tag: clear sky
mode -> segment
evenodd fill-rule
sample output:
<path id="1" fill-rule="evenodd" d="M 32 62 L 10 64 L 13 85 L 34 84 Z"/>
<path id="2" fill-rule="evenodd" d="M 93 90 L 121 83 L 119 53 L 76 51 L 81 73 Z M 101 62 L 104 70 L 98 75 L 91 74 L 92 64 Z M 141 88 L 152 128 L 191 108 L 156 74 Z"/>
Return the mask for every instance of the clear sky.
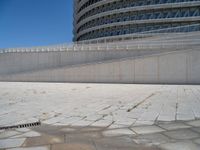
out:
<path id="1" fill-rule="evenodd" d="M 72 41 L 73 33 L 72 35 L 73 25 L 73 0 L 0 0 L 0 48 L 13 47 L 21 47 L 38 46 L 56 44 L 64 43 L 68 43 Z"/>

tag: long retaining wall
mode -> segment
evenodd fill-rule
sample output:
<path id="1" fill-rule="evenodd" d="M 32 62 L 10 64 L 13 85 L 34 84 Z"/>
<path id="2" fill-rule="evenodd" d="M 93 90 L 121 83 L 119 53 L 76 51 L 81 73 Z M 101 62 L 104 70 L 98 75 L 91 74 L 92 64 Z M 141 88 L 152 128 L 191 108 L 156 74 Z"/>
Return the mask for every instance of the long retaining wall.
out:
<path id="1" fill-rule="evenodd" d="M 200 52 L 197 48 L 197 50 L 189 50 L 172 52 L 156 54 L 146 56 L 125 58 L 116 60 L 108 61 L 102 61 L 98 63 L 91 63 L 79 65 L 79 64 L 69 67 L 62 67 L 55 69 L 50 69 L 35 71 L 31 71 L 23 73 L 14 74 L 6 75 L 1 75 L 0 78 L 1 81 L 24 81 L 39 82 L 37 81 L 46 82 L 84 82 L 107 83 L 168 83 L 193 84 L 200 84 Z"/>
<path id="2" fill-rule="evenodd" d="M 95 50 L 73 51 L 63 51 L 41 52 L 24 52 L 4 53 L 0 54 L 0 75 L 5 75 L 18 73 L 32 71 L 42 70 L 47 69 L 51 69 L 59 67 L 63 67 L 63 66 L 89 63 L 108 60 L 125 58 L 128 57 L 138 56 L 152 54 L 159 53 L 167 50 L 151 49 L 140 49 L 138 50 Z"/>

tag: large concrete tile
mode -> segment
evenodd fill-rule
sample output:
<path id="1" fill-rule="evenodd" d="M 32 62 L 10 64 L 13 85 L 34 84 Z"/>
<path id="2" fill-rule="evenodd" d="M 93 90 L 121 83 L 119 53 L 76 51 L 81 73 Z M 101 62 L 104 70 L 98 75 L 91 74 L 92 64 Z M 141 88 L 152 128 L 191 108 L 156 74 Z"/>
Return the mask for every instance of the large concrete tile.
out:
<path id="1" fill-rule="evenodd" d="M 79 144 L 68 144 L 64 143 L 66 144 L 56 144 L 52 145 L 51 150 L 96 150 L 96 149 L 93 145 Z"/>
<path id="2" fill-rule="evenodd" d="M 183 140 L 196 138 L 199 137 L 199 134 L 192 131 L 193 130 L 185 129 L 180 129 L 182 130 L 177 130 L 169 131 L 162 133 L 173 139 L 179 140 Z"/>
<path id="3" fill-rule="evenodd" d="M 174 122 L 176 123 L 171 123 L 161 124 L 157 125 L 167 130 L 172 130 L 179 129 L 188 128 L 192 127 L 183 123 Z"/>
<path id="4" fill-rule="evenodd" d="M 133 141 L 137 143 L 137 144 L 146 145 L 151 145 L 149 146 L 154 145 L 158 145 L 170 142 L 172 141 L 167 137 L 159 133 L 155 133 L 153 134 L 139 135 L 140 136 L 133 137 Z"/>
<path id="5" fill-rule="evenodd" d="M 24 132 L 32 131 L 30 129 L 26 128 L 20 128 L 16 129 L 16 131 L 26 133 Z"/>
<path id="6" fill-rule="evenodd" d="M 12 137 L 18 135 L 22 134 L 21 133 L 16 131 L 3 131 L 5 132 L 1 132 L 0 135 L 0 139 L 2 139 Z"/>
<path id="7" fill-rule="evenodd" d="M 24 144 L 25 138 L 21 138 L 19 139 L 1 139 L 0 142 L 0 148 L 3 148 L 1 149 L 5 148 L 9 148 L 18 147 L 22 146 L 23 142 Z"/>
<path id="8" fill-rule="evenodd" d="M 37 137 L 27 138 L 23 145 L 23 146 L 28 147 L 36 146 L 47 145 L 59 143 L 63 143 L 64 141 L 64 136 L 52 136 L 42 135 L 44 136 Z"/>
<path id="9" fill-rule="evenodd" d="M 194 93 L 192 93 L 188 96 L 185 96 L 184 88 L 193 91 L 198 91 L 199 86 L 167 85 L 136 85 L 127 84 L 129 85 L 113 84 L 89 84 L 53 83 L 12 83 L 0 82 L 0 93 L 1 97 L 0 101 L 0 105 L 5 106 L 0 108 L 0 127 L 6 124 L 11 125 L 18 123 L 29 123 L 36 120 L 42 119 L 42 123 L 52 125 L 69 125 L 86 126 L 93 122 L 94 126 L 104 127 L 109 126 L 114 120 L 116 124 L 127 126 L 148 125 L 153 125 L 157 121 L 161 120 L 168 121 L 174 121 L 182 118 L 176 118 L 175 108 L 177 94 L 180 100 L 178 103 L 180 107 L 180 114 L 177 114 L 190 120 L 194 118 L 192 106 L 195 106 L 195 110 L 200 109 L 200 105 L 197 104 Z M 144 99 L 154 93 L 160 93 L 153 96 L 146 102 L 142 102 Z M 11 108 L 7 103 L 9 98 L 14 104 Z M 133 107 L 131 113 L 126 111 Z M 14 87 L 17 87 L 17 93 Z M 161 111 L 161 106 L 164 106 Z M 186 112 L 190 115 L 184 114 Z"/>
<path id="10" fill-rule="evenodd" d="M 92 126 L 101 127 L 107 127 L 112 124 L 113 121 L 111 120 L 102 120 L 104 119 L 97 121 L 91 124 Z"/>
<path id="11" fill-rule="evenodd" d="M 50 150 L 50 146 L 42 146 L 40 147 L 29 147 L 17 148 L 7 149 L 10 150 Z"/>
<path id="12" fill-rule="evenodd" d="M 135 143 L 134 143 L 132 139 L 126 136 L 127 137 L 121 136 L 123 137 L 116 137 L 118 138 L 110 137 L 104 138 L 100 140 L 96 141 L 94 141 L 95 145 L 97 150 L 161 150 L 157 148 L 152 146 L 147 146 L 147 147 L 143 145 L 139 145 Z"/>
<path id="13" fill-rule="evenodd" d="M 37 132 L 33 131 L 29 131 L 29 132 L 24 133 L 20 135 L 13 136 L 12 138 L 22 138 L 35 137 L 41 136 L 41 134 Z"/>
<path id="14" fill-rule="evenodd" d="M 129 129 L 125 128 L 123 129 L 117 129 L 107 130 L 103 132 L 103 135 L 106 136 L 114 136 L 129 135 L 135 135 L 135 133 Z"/>
<path id="15" fill-rule="evenodd" d="M 195 132 L 200 134 L 200 127 L 194 127 L 190 129 L 193 130 Z"/>
<path id="16" fill-rule="evenodd" d="M 185 142 L 180 142 L 170 143 L 162 144 L 160 147 L 165 150 L 199 150 L 200 148 L 200 146 L 197 145 L 189 141 L 190 142 L 186 141 L 183 141 Z"/>
<path id="17" fill-rule="evenodd" d="M 153 126 L 142 126 L 132 127 L 131 129 L 138 134 L 147 134 L 161 132 L 165 131 L 165 130 L 157 126 L 151 125 Z"/>
<path id="18" fill-rule="evenodd" d="M 187 124 L 195 127 L 200 127 L 200 120 L 194 120 L 196 121 L 192 121 L 186 122 Z"/>

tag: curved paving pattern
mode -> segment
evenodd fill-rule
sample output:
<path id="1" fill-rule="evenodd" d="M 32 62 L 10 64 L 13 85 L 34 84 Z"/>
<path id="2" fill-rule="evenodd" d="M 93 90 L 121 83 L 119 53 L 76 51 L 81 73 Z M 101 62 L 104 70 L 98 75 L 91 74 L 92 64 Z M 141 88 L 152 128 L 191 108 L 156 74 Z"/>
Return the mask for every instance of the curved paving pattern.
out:
<path id="1" fill-rule="evenodd" d="M 41 120 L 41 126 L 30 128 L 24 128 L 8 130 L 0 130 L 0 150 L 59 150 L 109 150 L 113 149 L 118 150 L 180 150 L 200 150 L 200 98 L 200 86 L 196 85 L 140 85 L 118 84 L 80 84 L 58 83 L 7 83 L 5 82 L 0 84 L 0 126 L 16 125 L 24 123 L 29 123 Z"/>
<path id="2" fill-rule="evenodd" d="M 3 150 L 5 149 L 10 150 L 76 150 L 108 150 L 112 149 L 119 150 L 171 150 L 200 150 L 200 120 L 193 121 L 160 123 L 148 126 L 138 126 L 114 128 L 110 126 L 104 127 L 100 127 L 90 126 L 86 127 L 62 126 L 52 126 L 43 124 L 41 127 L 34 128 L 30 128 L 2 131 L 0 133 L 0 149 Z"/>

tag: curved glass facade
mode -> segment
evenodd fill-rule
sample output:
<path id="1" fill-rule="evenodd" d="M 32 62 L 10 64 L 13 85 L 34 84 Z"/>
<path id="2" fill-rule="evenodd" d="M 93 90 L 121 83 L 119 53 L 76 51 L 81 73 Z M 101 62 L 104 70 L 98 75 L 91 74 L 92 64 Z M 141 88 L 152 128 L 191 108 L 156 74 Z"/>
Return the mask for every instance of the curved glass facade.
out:
<path id="1" fill-rule="evenodd" d="M 128 34 L 132 34 L 140 32 L 144 32 L 148 31 L 168 28 L 194 24 L 200 23 L 200 0 L 76 0 L 74 10 L 74 41 L 81 41 L 86 40 L 97 39 L 105 37 L 120 36 Z M 191 28 L 191 32 L 195 29 Z"/>

